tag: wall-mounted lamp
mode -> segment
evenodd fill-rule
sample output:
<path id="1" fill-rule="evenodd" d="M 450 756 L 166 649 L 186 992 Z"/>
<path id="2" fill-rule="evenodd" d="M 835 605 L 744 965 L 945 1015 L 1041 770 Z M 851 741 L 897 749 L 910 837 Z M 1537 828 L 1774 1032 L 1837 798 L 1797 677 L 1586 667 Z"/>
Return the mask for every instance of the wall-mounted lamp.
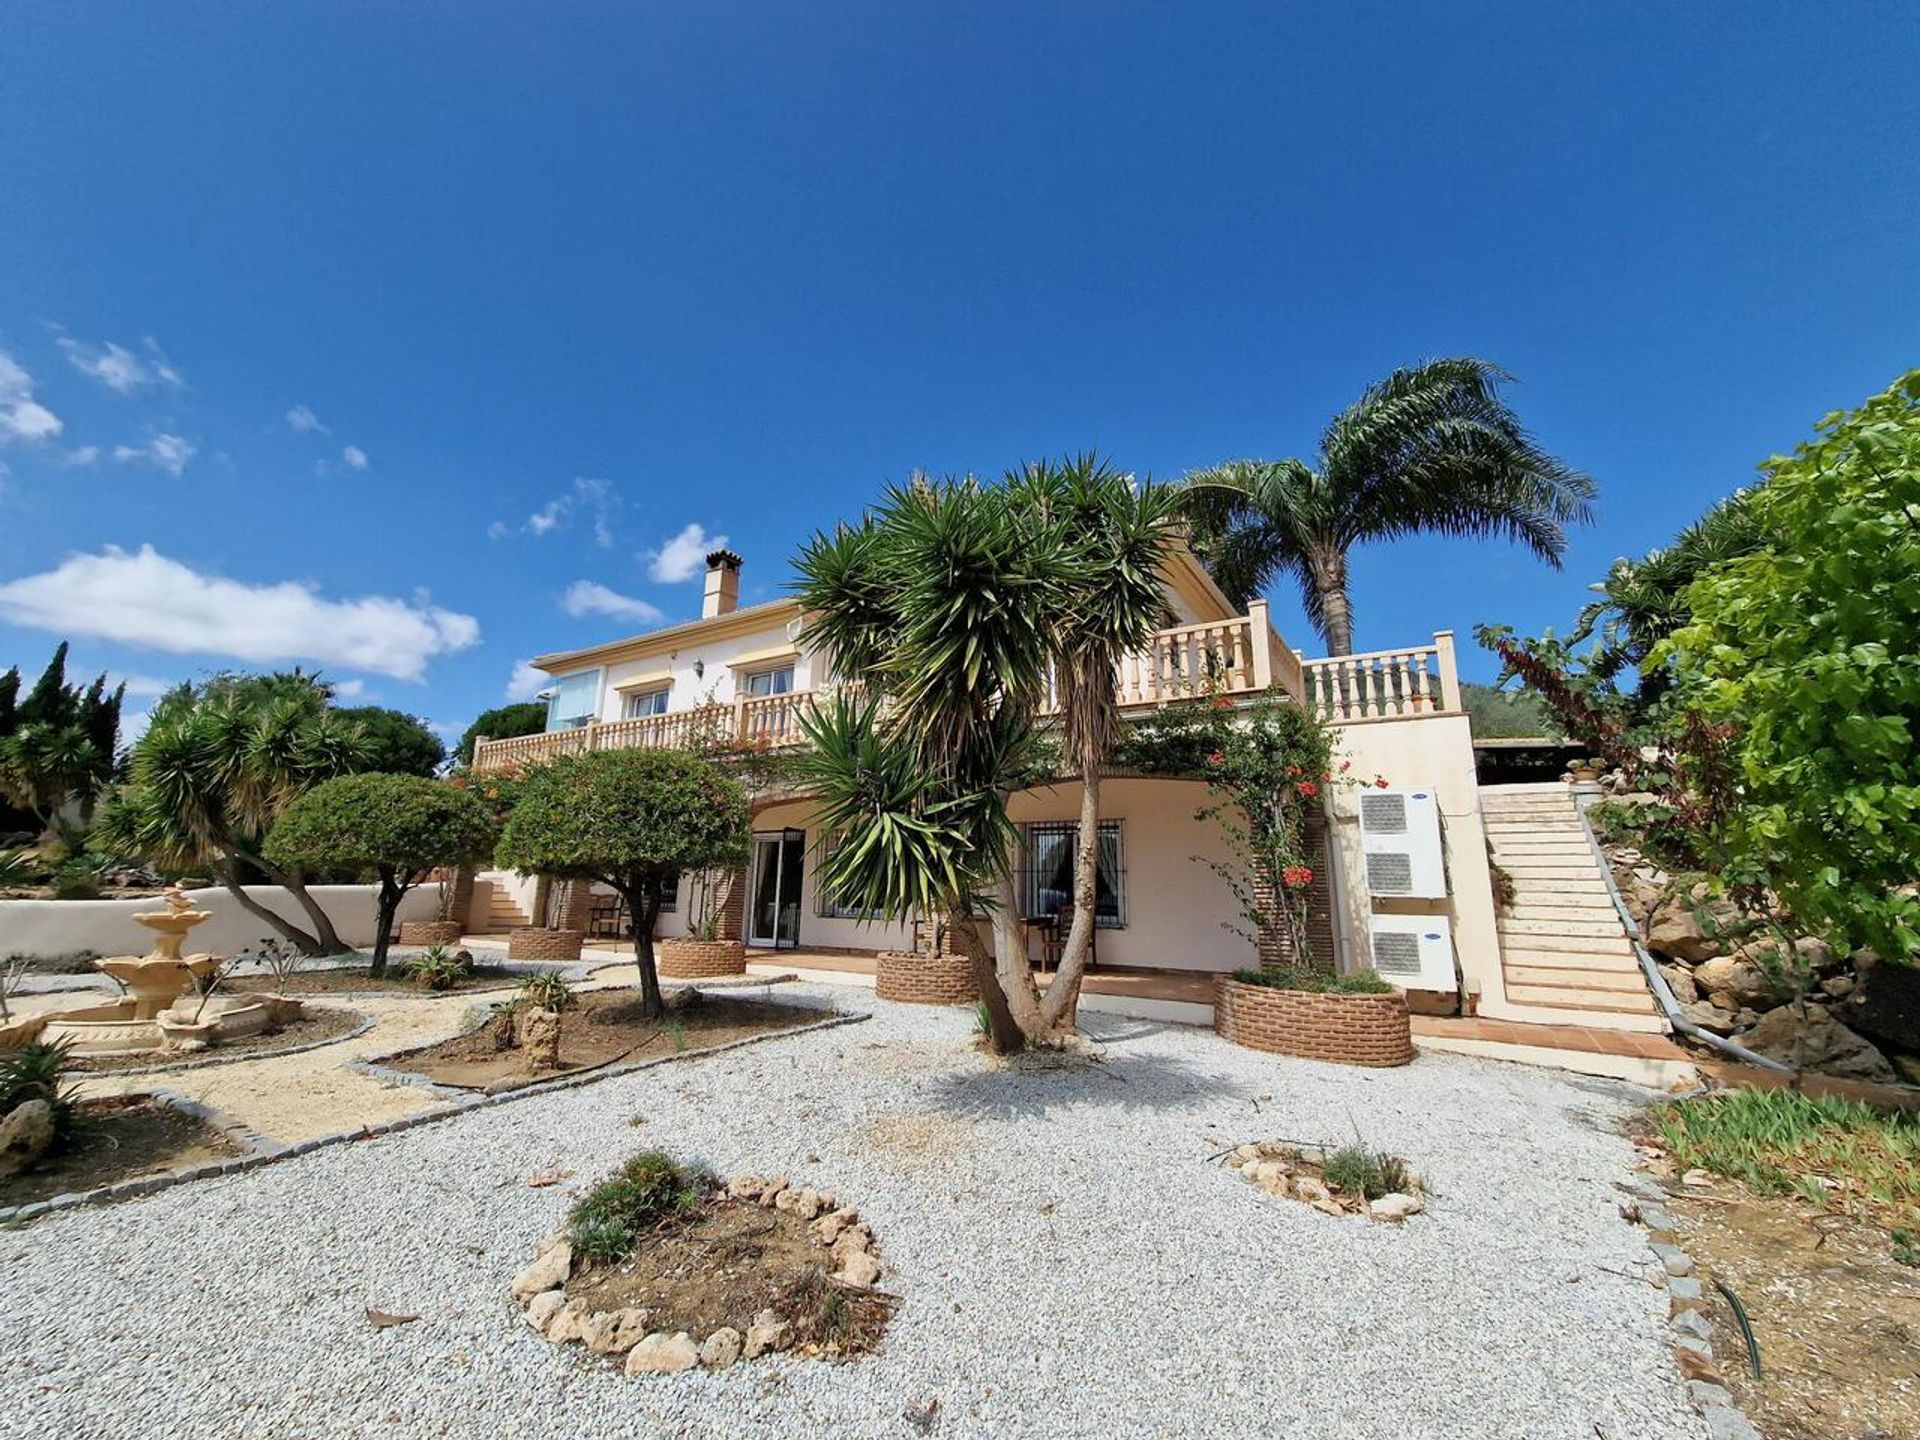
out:
<path id="1" fill-rule="evenodd" d="M 696 679 L 703 678 L 705 669 L 703 660 L 697 659 L 693 662 L 692 669 L 693 673 Z"/>

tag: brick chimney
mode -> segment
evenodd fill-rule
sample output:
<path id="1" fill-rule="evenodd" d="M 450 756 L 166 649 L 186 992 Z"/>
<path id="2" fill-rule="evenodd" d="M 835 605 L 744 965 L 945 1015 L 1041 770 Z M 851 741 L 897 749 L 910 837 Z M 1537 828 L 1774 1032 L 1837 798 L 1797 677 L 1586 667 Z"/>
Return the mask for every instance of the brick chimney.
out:
<path id="1" fill-rule="evenodd" d="M 732 613 L 738 606 L 740 569 L 743 562 L 741 555 L 722 547 L 706 555 L 706 571 L 702 613 L 703 619 Z"/>

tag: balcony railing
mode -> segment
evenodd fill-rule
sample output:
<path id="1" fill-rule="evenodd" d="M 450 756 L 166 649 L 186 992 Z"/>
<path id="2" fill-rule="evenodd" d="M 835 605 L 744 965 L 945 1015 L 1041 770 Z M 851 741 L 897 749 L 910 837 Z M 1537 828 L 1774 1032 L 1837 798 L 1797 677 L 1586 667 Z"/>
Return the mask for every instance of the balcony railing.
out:
<path id="1" fill-rule="evenodd" d="M 1158 630 L 1145 650 L 1127 657 L 1116 670 L 1116 690 L 1120 705 L 1133 710 L 1208 694 L 1251 695 L 1275 686 L 1300 701 L 1306 698 L 1301 660 L 1272 629 L 1264 602 L 1255 602 L 1245 617 Z M 559 756 L 612 748 L 690 748 L 704 740 L 773 750 L 803 742 L 802 715 L 814 704 L 818 692 L 804 691 L 772 696 L 742 697 L 732 703 L 658 715 L 594 723 L 579 728 L 495 741 L 480 739 L 475 744 L 474 769 L 481 772 L 510 769 Z"/>
<path id="2" fill-rule="evenodd" d="M 1432 645 L 1335 657 L 1307 662 L 1304 668 L 1305 702 L 1324 718 L 1337 724 L 1419 717 L 1461 712 L 1462 706 L 1451 631 L 1437 632 Z"/>

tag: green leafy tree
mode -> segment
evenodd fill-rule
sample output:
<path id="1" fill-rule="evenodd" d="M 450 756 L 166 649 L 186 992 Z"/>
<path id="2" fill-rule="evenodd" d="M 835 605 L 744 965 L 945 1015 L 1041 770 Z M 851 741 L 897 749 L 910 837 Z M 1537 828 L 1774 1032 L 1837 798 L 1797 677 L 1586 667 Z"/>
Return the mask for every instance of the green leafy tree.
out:
<path id="1" fill-rule="evenodd" d="M 173 871 L 207 870 L 217 876 L 241 906 L 308 954 L 332 954 L 343 949 L 328 915 L 308 893 L 299 873 L 271 862 L 264 853 L 264 841 L 274 822 L 298 796 L 324 780 L 363 769 L 371 751 L 358 727 L 342 722 L 328 707 L 326 686 L 315 677 L 297 672 L 267 675 L 221 676 L 177 687 L 156 704 L 147 731 L 129 752 L 126 783 L 102 815 L 101 828 L 113 849 Z M 307 931 L 251 898 L 243 887 L 255 875 L 284 886 L 309 919 Z"/>
<path id="2" fill-rule="evenodd" d="M 446 758 L 445 746 L 423 720 L 398 710 L 375 706 L 334 707 L 332 712 L 339 721 L 359 728 L 369 749 L 364 768 L 372 772 L 400 774 L 427 777 L 435 775 Z"/>
<path id="3" fill-rule="evenodd" d="M 1912 960 L 1920 949 L 1920 897 L 1913 888 L 1920 857 L 1920 668 L 1920 371 L 1913 371 L 1856 410 L 1826 416 L 1813 440 L 1763 466 L 1766 481 L 1747 499 L 1767 546 L 1708 569 L 1686 592 L 1692 619 L 1651 655 L 1675 670 L 1677 698 L 1720 733 L 1737 783 L 1725 823 L 1732 862 L 1762 884 L 1806 927 L 1841 945 L 1866 942 L 1890 958 Z"/>
<path id="4" fill-rule="evenodd" d="M 481 737 L 491 740 L 511 738 L 544 732 L 547 722 L 549 709 L 543 702 L 531 701 L 511 704 L 482 712 L 462 734 L 453 753 L 454 763 L 459 766 L 471 766 L 476 740 Z"/>
<path id="5" fill-rule="evenodd" d="M 61 832 L 68 806 L 77 806 L 83 823 L 90 820 L 96 795 L 112 779 L 124 686 L 108 691 L 104 674 L 84 688 L 66 682 L 67 643 L 61 643 L 33 688 L 20 698 L 21 677 L 16 667 L 0 677 L 0 800 L 32 814 L 49 838 Z"/>
<path id="6" fill-rule="evenodd" d="M 718 763 L 679 751 L 634 749 L 601 751 L 563 757 L 532 770 L 521 783 L 497 851 L 498 864 L 529 873 L 608 885 L 624 899 L 633 918 L 633 942 L 645 1016 L 664 1014 L 652 938 L 663 882 L 681 872 L 742 863 L 749 849 L 750 812 L 745 789 Z"/>
<path id="7" fill-rule="evenodd" d="M 397 773 L 363 773 L 328 779 L 295 798 L 275 820 L 264 845 L 266 860 L 288 872 L 332 871 L 374 875 L 378 883 L 376 932 L 370 969 L 376 977 L 386 974 L 391 933 L 404 896 L 434 869 L 478 864 L 491 856 L 499 828 L 480 799 L 467 790 L 433 779 Z"/>
<path id="8" fill-rule="evenodd" d="M 1589 519 L 1595 484 L 1539 447 L 1498 392 L 1506 372 L 1480 359 L 1446 357 L 1395 371 L 1334 418 L 1322 435 L 1318 461 L 1232 461 L 1189 476 L 1195 547 L 1230 598 L 1243 605 L 1283 574 L 1298 582 L 1306 613 L 1333 655 L 1352 654 L 1354 636 L 1347 559 L 1355 545 L 1421 533 L 1510 539 L 1557 568 L 1565 549 L 1565 527 Z"/>
<path id="9" fill-rule="evenodd" d="M 1527 691 L 1502 690 L 1494 686 L 1462 681 L 1460 688 L 1463 707 L 1468 715 L 1474 739 L 1537 739 L 1560 740 L 1564 732 L 1539 696 Z"/>

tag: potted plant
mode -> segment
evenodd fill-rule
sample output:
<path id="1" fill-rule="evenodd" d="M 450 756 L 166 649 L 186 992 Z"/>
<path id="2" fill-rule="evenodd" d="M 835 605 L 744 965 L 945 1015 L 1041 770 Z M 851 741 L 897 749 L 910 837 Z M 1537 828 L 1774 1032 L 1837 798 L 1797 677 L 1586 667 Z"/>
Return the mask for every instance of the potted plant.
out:
<path id="1" fill-rule="evenodd" d="M 723 910 L 731 895 L 731 887 L 740 883 L 739 873 L 705 869 L 693 875 L 690 887 L 694 923 L 687 936 L 663 939 L 658 946 L 659 971 L 663 977 L 679 979 L 707 978 L 743 975 L 746 969 L 745 944 L 740 938 L 722 938 Z"/>

